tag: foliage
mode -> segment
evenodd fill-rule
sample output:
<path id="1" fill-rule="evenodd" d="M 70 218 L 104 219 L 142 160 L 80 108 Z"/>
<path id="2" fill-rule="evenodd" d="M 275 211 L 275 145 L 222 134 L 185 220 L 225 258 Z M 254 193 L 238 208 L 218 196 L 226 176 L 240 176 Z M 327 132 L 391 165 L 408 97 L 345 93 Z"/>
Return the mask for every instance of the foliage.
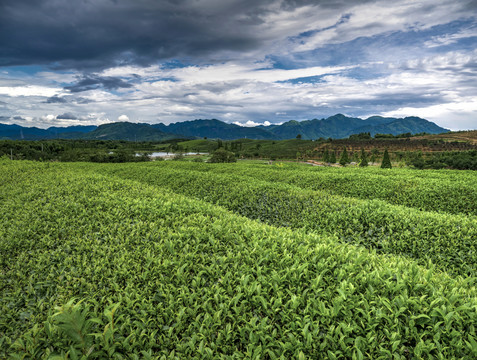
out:
<path id="1" fill-rule="evenodd" d="M 228 166 L 216 168 L 205 167 L 204 171 L 192 170 L 200 165 L 192 164 L 186 168 L 175 169 L 170 167 L 147 166 L 139 173 L 128 168 L 102 167 L 98 170 L 109 176 L 119 176 L 144 182 L 161 188 L 165 187 L 182 194 L 211 202 L 224 207 L 241 215 L 260 220 L 272 225 L 306 229 L 323 234 L 339 236 L 340 241 L 355 243 L 387 253 L 406 255 L 414 258 L 422 264 L 427 264 L 429 259 L 444 270 L 461 274 L 471 274 L 477 270 L 477 256 L 476 245 L 473 239 L 477 237 L 477 226 L 476 219 L 421 211 L 387 204 L 381 201 L 360 200 L 330 195 L 322 191 L 309 191 L 293 186 L 275 183 L 270 176 L 270 169 L 258 174 L 254 178 L 244 176 L 244 167 L 234 167 L 235 171 Z M 229 184 L 237 185 L 230 188 Z"/>
<path id="2" fill-rule="evenodd" d="M 381 168 L 392 168 L 392 166 L 389 155 L 387 148 L 384 152 L 383 157 L 382 163 L 381 164 Z"/>
<path id="3" fill-rule="evenodd" d="M 353 134 L 349 136 L 349 139 L 352 140 L 368 140 L 372 138 L 370 132 L 362 132 L 364 133 Z"/>
<path id="4" fill-rule="evenodd" d="M 398 135 L 388 134 L 384 134 L 376 133 L 374 137 L 374 138 L 378 139 L 379 138 L 388 138 L 393 139 L 407 138 L 420 136 L 424 136 L 430 134 L 426 132 L 415 133 L 407 132 L 406 133 L 396 134 Z"/>
<path id="5" fill-rule="evenodd" d="M 177 161 L 185 160 L 184 159 L 184 155 L 182 153 L 178 153 L 174 155 L 172 159 L 172 160 Z"/>
<path id="6" fill-rule="evenodd" d="M 323 156 L 323 162 L 329 163 L 330 161 L 330 155 L 327 147 L 324 151 Z"/>
<path id="7" fill-rule="evenodd" d="M 340 165 L 345 166 L 350 162 L 349 159 L 346 147 L 345 147 L 342 152 L 339 161 Z"/>
<path id="8" fill-rule="evenodd" d="M 379 150 L 375 148 L 374 147 L 371 151 L 371 159 L 370 159 L 373 164 L 376 163 L 377 156 L 379 155 Z"/>
<path id="9" fill-rule="evenodd" d="M 420 153 L 410 157 L 408 163 L 418 169 L 437 169 L 448 168 L 466 170 L 477 170 L 477 150 L 471 150 L 473 151 L 455 152 L 447 152 L 428 155 L 424 158 Z"/>
<path id="10" fill-rule="evenodd" d="M 292 139 L 293 140 L 262 140 L 240 139 L 239 140 L 223 141 L 224 148 L 235 153 L 236 157 L 271 159 L 295 159 L 298 151 L 303 154 L 309 150 L 313 150 L 317 146 L 317 141 Z M 179 143 L 182 147 L 184 151 L 198 151 L 211 153 L 217 149 L 217 141 L 200 139 L 182 142 Z"/>
<path id="11" fill-rule="evenodd" d="M 367 167 L 368 165 L 368 161 L 366 153 L 363 147 L 361 150 L 361 154 L 359 164 L 360 167 Z"/>
<path id="12" fill-rule="evenodd" d="M 357 198 L 365 200 L 380 199 L 390 204 L 401 205 L 419 210 L 453 214 L 477 215 L 477 192 L 475 188 L 477 181 L 477 173 L 472 171 L 461 171 L 445 170 L 420 172 L 409 169 L 393 169 L 393 172 L 383 172 L 378 168 L 368 168 L 358 172 L 352 168 L 335 168 L 299 166 L 288 163 L 286 167 L 279 171 L 274 171 L 252 163 L 244 163 L 243 166 L 230 167 L 221 170 L 231 174 L 246 176 L 255 179 L 291 184 L 302 189 L 317 190 L 332 194 Z M 209 167 L 186 166 L 182 169 L 210 171 Z"/>
<path id="13" fill-rule="evenodd" d="M 170 162 L 119 165 L 109 164 L 16 162 L 3 159 L 1 163 L 0 262 L 0 358 L 96 359 L 271 358 L 413 358 L 470 359 L 476 356 L 476 292 L 472 277 L 454 277 L 400 256 L 381 254 L 348 244 L 340 244 L 335 237 L 270 226 L 238 216 L 218 206 L 172 193 L 162 187 L 117 177 L 122 174 L 144 179 L 167 170 L 197 168 L 190 176 L 209 173 L 211 179 L 219 172 L 236 166 Z M 184 171 L 167 171 L 167 179 L 184 186 L 189 180 L 176 175 Z M 269 170 L 286 172 L 286 168 L 266 166 Z M 229 182 L 223 190 L 238 189 Z M 250 181 L 240 183 L 247 189 Z M 279 186 L 277 193 L 287 189 Z"/>
<path id="14" fill-rule="evenodd" d="M 208 161 L 210 163 L 230 163 L 235 162 L 237 161 L 233 152 L 228 151 L 222 148 L 219 148 L 213 153 L 211 157 Z"/>
<path id="15" fill-rule="evenodd" d="M 420 139 L 409 141 L 404 139 L 336 140 L 327 143 L 326 139 L 320 139 L 315 141 L 294 139 L 278 141 L 274 140 L 256 140 L 244 139 L 220 142 L 225 149 L 234 153 L 236 158 L 296 159 L 297 151 L 305 159 L 319 159 L 326 149 L 329 155 L 328 162 L 337 163 L 330 158 L 332 153 L 345 147 L 349 149 L 363 148 L 368 152 L 372 150 L 371 162 L 375 163 L 379 152 L 387 148 L 396 159 L 414 167 L 427 168 L 440 168 L 475 169 L 475 163 L 467 150 L 475 149 L 476 146 L 460 141 L 445 141 L 436 135 L 436 140 Z M 134 155 L 159 151 L 171 153 L 211 153 L 215 151 L 220 143 L 216 140 L 199 139 L 186 141 L 179 139 L 173 139 L 162 142 L 140 142 L 104 140 L 64 140 L 22 141 L 0 140 L 0 156 L 5 155 L 17 160 L 59 161 L 130 162 L 141 161 L 150 159 Z M 417 153 L 423 153 L 423 162 L 415 158 Z M 356 157 L 358 153 L 351 154 Z"/>
<path id="16" fill-rule="evenodd" d="M 124 141 L 113 141 L 101 140 L 97 141 L 75 140 L 59 140 L 37 141 L 0 141 L 0 156 L 4 155 L 11 156 L 16 160 L 52 160 L 69 162 L 76 161 L 107 162 L 132 162 L 149 161 L 148 151 L 144 151 L 144 148 L 151 148 L 153 143 L 131 143 Z M 135 155 L 140 152 L 140 156 Z"/>

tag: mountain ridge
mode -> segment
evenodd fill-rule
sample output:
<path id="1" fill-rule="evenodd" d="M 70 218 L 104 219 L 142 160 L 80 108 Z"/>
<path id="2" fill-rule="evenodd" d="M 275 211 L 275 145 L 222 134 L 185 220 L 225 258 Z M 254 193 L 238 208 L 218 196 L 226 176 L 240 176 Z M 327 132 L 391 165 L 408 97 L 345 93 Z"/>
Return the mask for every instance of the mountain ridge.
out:
<path id="1" fill-rule="evenodd" d="M 81 139 L 88 140 L 115 140 L 138 141 L 163 141 L 177 138 L 177 134 L 170 134 L 153 127 L 151 124 L 144 123 L 116 122 L 112 123 L 99 125 L 96 129 L 81 136 Z"/>
<path id="2" fill-rule="evenodd" d="M 295 139 L 299 134 L 302 139 L 332 138 L 337 139 L 346 138 L 353 134 L 368 132 L 373 136 L 378 133 L 398 135 L 404 133 L 422 133 L 437 134 L 450 131 L 428 120 L 413 116 L 412 117 L 398 118 L 375 116 L 368 117 L 364 120 L 356 117 L 348 117 L 342 114 L 337 114 L 327 118 L 306 120 L 301 121 L 293 120 L 277 125 L 246 127 L 228 123 L 215 119 L 199 119 L 173 123 L 167 125 L 162 123 L 153 124 L 143 123 L 119 122 L 87 126 L 78 125 L 67 127 L 50 127 L 46 129 L 16 125 L 0 124 L 0 139 L 21 140 L 68 139 L 101 140 L 158 141 L 163 141 L 175 138 L 204 138 L 230 140 L 242 138 L 266 140 L 278 140 Z"/>
<path id="3" fill-rule="evenodd" d="M 162 130 L 181 135 L 186 136 L 215 138 L 219 138 L 223 140 L 231 140 L 239 138 L 245 138 L 265 140 L 272 140 L 273 136 L 270 132 L 256 127 L 246 127 L 228 123 L 215 119 L 196 119 L 196 120 L 172 123 L 168 125 L 162 124 L 162 123 L 151 125 Z"/>

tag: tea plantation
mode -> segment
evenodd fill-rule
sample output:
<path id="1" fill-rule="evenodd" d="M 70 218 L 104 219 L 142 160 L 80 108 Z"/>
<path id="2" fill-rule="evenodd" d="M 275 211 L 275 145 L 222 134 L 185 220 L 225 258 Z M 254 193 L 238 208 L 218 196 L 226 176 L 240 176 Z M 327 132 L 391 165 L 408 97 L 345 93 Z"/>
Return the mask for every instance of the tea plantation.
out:
<path id="1" fill-rule="evenodd" d="M 0 358 L 10 359 L 396 359 L 472 359 L 477 357 L 477 291 L 476 287 L 477 197 L 477 173 L 468 171 L 415 171 L 407 169 L 324 169 L 288 164 L 235 163 L 226 165 L 171 161 L 123 164 L 45 163 L 0 159 Z"/>

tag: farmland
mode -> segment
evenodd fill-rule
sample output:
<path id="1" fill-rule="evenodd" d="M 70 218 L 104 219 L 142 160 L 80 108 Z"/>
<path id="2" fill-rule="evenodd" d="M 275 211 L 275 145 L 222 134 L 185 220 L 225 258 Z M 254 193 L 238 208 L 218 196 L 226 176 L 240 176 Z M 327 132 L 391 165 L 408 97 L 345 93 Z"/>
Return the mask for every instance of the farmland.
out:
<path id="1" fill-rule="evenodd" d="M 213 164 L 173 161 L 119 164 L 20 162 L 0 159 L 0 358 L 59 359 L 184 359 L 188 358 L 273 359 L 352 359 L 409 359 L 413 358 L 468 359 L 477 356 L 477 292 L 476 287 L 477 173 L 469 171 L 421 171 L 406 169 L 315 168 L 303 165 L 248 162 Z"/>

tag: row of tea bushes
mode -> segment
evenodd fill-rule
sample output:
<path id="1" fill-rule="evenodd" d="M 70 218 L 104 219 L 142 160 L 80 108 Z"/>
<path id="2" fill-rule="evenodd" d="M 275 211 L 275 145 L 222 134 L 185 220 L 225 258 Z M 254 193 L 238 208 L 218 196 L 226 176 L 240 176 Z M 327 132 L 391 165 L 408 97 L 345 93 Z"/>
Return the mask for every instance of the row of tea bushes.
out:
<path id="1" fill-rule="evenodd" d="M 365 200 L 332 195 L 323 191 L 313 191 L 286 184 L 260 180 L 221 171 L 202 171 L 188 170 L 171 163 L 167 166 L 138 166 L 134 164 L 123 166 L 91 166 L 87 168 L 109 175 L 137 180 L 161 188 L 169 188 L 175 192 L 210 202 L 224 207 L 241 215 L 277 226 L 300 228 L 326 235 L 336 236 L 343 242 L 349 242 L 375 249 L 379 252 L 405 255 L 416 259 L 423 265 L 430 260 L 440 268 L 446 271 L 466 276 L 477 273 L 477 218 L 464 216 L 421 211 L 411 208 L 393 205 L 380 200 Z"/>
<path id="2" fill-rule="evenodd" d="M 433 171 L 421 171 L 410 169 L 348 168 L 315 167 L 299 165 L 292 163 L 279 163 L 271 166 L 260 163 L 240 162 L 232 166 L 213 164 L 182 163 L 173 165 L 180 169 L 233 174 L 250 177 L 255 179 L 286 183 L 306 189 L 326 191 L 332 194 L 363 199 L 379 199 L 395 205 L 401 205 L 427 211 L 446 212 L 452 214 L 458 214 L 477 215 L 477 172 L 473 171 L 445 170 Z M 169 167 L 168 163 L 161 164 L 144 164 L 144 167 Z"/>

